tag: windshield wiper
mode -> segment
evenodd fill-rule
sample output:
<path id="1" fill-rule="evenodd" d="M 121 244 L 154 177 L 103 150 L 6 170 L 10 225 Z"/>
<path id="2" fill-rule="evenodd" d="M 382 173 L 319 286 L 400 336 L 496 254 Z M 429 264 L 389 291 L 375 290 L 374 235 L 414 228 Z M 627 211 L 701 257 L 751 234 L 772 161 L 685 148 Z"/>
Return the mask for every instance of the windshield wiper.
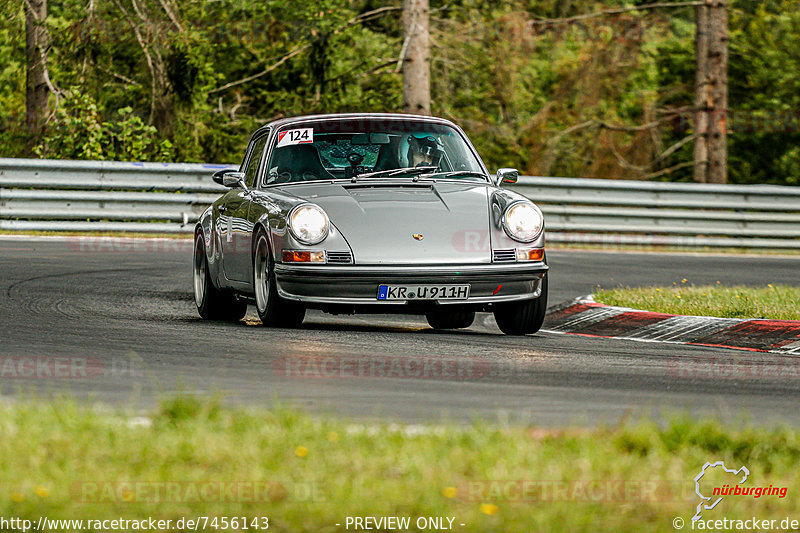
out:
<path id="1" fill-rule="evenodd" d="M 434 166 L 422 166 L 418 167 L 407 167 L 395 169 L 373 172 L 353 176 L 352 180 L 354 181 L 359 178 L 374 177 L 387 177 L 404 174 L 415 175 L 427 173 L 437 170 L 438 167 Z"/>
<path id="2" fill-rule="evenodd" d="M 420 176 L 425 178 L 440 177 L 464 176 L 475 177 L 480 177 L 486 179 L 487 177 L 485 173 L 474 171 L 468 171 L 464 170 L 462 171 L 456 171 L 438 172 L 427 174 Z"/>

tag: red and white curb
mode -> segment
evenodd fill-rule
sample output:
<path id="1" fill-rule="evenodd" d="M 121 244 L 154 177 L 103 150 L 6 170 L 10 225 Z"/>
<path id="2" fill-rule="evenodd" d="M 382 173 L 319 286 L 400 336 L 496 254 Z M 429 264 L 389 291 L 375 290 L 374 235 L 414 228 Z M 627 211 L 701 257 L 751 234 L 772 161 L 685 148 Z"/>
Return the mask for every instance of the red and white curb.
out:
<path id="1" fill-rule="evenodd" d="M 800 321 L 753 319 L 735 319 L 673 315 L 605 305 L 595 302 L 591 295 L 549 309 L 544 331 L 555 333 L 595 337 L 621 339 L 645 342 L 659 342 L 728 348 L 743 350 L 788 354 L 800 354 Z"/>

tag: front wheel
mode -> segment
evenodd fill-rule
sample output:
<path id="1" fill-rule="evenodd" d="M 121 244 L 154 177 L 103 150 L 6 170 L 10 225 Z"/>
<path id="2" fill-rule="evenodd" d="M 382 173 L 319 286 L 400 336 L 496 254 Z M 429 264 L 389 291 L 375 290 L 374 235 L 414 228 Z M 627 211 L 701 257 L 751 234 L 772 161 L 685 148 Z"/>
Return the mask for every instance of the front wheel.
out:
<path id="1" fill-rule="evenodd" d="M 305 315 L 305 309 L 302 305 L 283 299 L 278 295 L 273 266 L 274 262 L 266 235 L 263 231 L 258 234 L 254 250 L 254 288 L 257 312 L 260 319 L 265 326 L 287 327 L 297 327 L 301 325 Z"/>
<path id="2" fill-rule="evenodd" d="M 545 317 L 548 297 L 548 277 L 546 273 L 542 280 L 541 294 L 538 298 L 531 300 L 498 304 L 494 312 L 496 322 L 502 332 L 509 335 L 523 335 L 535 333 L 541 329 Z"/>
<path id="3" fill-rule="evenodd" d="M 236 300 L 231 292 L 218 289 L 213 283 L 209 272 L 203 234 L 198 232 L 195 238 L 193 261 L 193 278 L 194 298 L 198 312 L 203 319 L 212 320 L 220 320 L 234 322 L 241 320 L 245 316 L 247 309 L 247 304 Z"/>
<path id="4" fill-rule="evenodd" d="M 476 314 L 474 311 L 437 311 L 426 314 L 427 321 L 432 328 L 437 329 L 459 329 L 469 327 L 474 321 Z"/>

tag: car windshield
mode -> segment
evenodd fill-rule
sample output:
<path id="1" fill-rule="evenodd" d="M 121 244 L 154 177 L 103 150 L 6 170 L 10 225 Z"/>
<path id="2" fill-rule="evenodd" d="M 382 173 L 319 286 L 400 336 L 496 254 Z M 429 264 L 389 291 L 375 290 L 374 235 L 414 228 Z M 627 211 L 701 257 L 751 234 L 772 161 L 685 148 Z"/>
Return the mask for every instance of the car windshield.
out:
<path id="1" fill-rule="evenodd" d="M 282 128 L 277 132 L 274 148 L 267 169 L 266 184 L 275 184 L 317 180 L 352 178 L 424 176 L 428 174 L 438 178 L 476 180 L 486 180 L 481 165 L 461 134 L 451 126 L 423 121 L 373 119 L 311 121 L 307 123 L 293 123 Z"/>

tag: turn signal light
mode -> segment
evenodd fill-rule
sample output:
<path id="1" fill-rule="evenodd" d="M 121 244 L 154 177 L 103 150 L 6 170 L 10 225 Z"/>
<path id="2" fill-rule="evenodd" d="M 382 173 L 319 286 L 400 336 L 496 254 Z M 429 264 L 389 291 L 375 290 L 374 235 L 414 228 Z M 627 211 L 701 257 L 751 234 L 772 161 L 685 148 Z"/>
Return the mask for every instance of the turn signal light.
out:
<path id="1" fill-rule="evenodd" d="M 544 256 L 544 248 L 531 248 L 529 249 L 517 249 L 517 261 L 542 261 Z"/>
<path id="2" fill-rule="evenodd" d="M 324 252 L 320 251 L 313 252 L 307 251 L 283 250 L 282 253 L 282 260 L 284 263 L 301 262 L 325 263 L 325 256 Z"/>

